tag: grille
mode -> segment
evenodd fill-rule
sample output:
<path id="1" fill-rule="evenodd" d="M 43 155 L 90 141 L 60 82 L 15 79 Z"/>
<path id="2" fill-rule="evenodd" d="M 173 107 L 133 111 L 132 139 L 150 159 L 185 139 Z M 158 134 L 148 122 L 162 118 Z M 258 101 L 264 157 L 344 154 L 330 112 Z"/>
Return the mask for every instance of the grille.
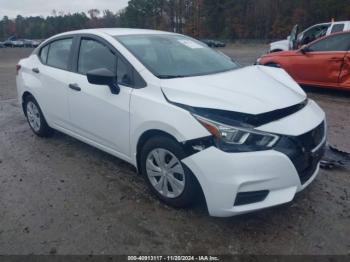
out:
<path id="1" fill-rule="evenodd" d="M 307 133 L 297 137 L 282 137 L 276 147 L 276 150 L 281 152 L 285 154 L 290 158 L 298 172 L 301 183 L 304 184 L 308 181 L 315 172 L 324 154 L 326 142 L 320 146 L 326 134 L 325 121 L 318 126 L 314 129 Z"/>
<path id="2" fill-rule="evenodd" d="M 323 121 L 319 126 L 309 132 L 305 134 L 295 138 L 302 147 L 307 151 L 312 150 L 318 146 L 319 146 L 323 139 L 325 135 L 325 124 Z"/>

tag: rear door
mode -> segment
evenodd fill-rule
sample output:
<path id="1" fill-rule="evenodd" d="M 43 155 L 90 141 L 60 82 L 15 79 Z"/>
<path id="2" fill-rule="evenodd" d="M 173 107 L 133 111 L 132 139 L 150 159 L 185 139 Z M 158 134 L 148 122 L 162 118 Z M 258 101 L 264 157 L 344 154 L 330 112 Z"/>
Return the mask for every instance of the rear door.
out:
<path id="1" fill-rule="evenodd" d="M 73 132 L 103 149 L 124 159 L 129 158 L 130 153 L 129 142 L 129 106 L 132 89 L 132 78 L 133 78 L 129 64 L 110 47 L 106 42 L 101 39 L 92 37 L 81 37 L 76 48 L 75 74 L 69 78 L 70 85 L 76 88 L 69 89 L 68 96 L 70 112 L 70 122 Z M 112 94 L 108 86 L 95 85 L 88 82 L 86 74 L 89 70 L 105 68 L 113 72 L 117 75 L 120 92 L 118 95 Z"/>
<path id="2" fill-rule="evenodd" d="M 295 56 L 291 66 L 289 66 L 288 71 L 299 83 L 317 85 L 337 86 L 339 81 L 340 73 L 343 67 L 345 58 L 349 47 L 349 34 L 336 34 L 320 40 L 309 45 L 306 53 L 298 52 L 298 55 Z"/>
<path id="3" fill-rule="evenodd" d="M 72 74 L 71 69 L 71 64 L 73 37 L 65 37 L 52 41 L 41 49 L 39 53 L 40 62 L 32 70 L 35 75 L 39 78 L 41 83 L 40 92 L 37 92 L 40 105 L 41 106 L 46 117 L 50 122 L 52 124 L 58 127 L 67 128 L 69 117 L 67 94 L 68 90 L 67 83 L 67 77 Z"/>
<path id="4" fill-rule="evenodd" d="M 348 50 L 348 51 L 345 56 L 344 61 L 341 72 L 339 78 L 339 87 L 341 88 L 350 89 L 350 50 L 350 44 Z M 349 36 L 349 40 L 348 40 L 350 43 L 350 33 Z"/>

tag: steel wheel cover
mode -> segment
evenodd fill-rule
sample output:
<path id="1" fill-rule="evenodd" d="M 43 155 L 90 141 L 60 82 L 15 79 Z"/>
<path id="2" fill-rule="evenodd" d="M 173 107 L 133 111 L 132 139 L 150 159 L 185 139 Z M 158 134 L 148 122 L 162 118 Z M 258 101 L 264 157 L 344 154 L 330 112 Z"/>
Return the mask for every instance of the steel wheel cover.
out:
<path id="1" fill-rule="evenodd" d="M 39 132 L 41 125 L 41 120 L 39 111 L 38 107 L 31 101 L 27 103 L 27 116 L 30 126 L 35 130 L 33 131 Z"/>
<path id="2" fill-rule="evenodd" d="M 184 170 L 180 161 L 176 156 L 169 151 L 161 148 L 158 148 L 151 151 L 147 157 L 146 162 L 146 170 L 148 178 L 151 184 L 156 191 L 163 196 L 169 198 L 176 198 L 180 196 L 183 192 L 185 187 L 185 175 Z"/>

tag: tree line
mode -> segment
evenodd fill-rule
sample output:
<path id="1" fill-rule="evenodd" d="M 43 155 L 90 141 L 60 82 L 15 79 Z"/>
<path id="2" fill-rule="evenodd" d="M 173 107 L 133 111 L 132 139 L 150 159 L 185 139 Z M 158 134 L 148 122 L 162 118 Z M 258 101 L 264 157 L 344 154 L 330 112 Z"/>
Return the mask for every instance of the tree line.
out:
<path id="1" fill-rule="evenodd" d="M 121 11 L 92 9 L 85 13 L 66 13 L 53 10 L 51 15 L 46 17 L 24 17 L 19 15 L 14 19 L 4 16 L 0 21 L 0 40 L 14 35 L 21 38 L 43 39 L 61 32 L 86 28 L 109 27 L 123 27 L 156 29 L 184 33 L 199 38 L 217 38 L 233 40 L 238 39 L 274 39 L 286 37 L 290 32 L 293 25 L 298 24 L 303 28 L 317 23 L 331 21 L 331 19 L 342 20 L 350 20 L 350 0 L 214 0 L 130 0 L 127 7 Z"/>

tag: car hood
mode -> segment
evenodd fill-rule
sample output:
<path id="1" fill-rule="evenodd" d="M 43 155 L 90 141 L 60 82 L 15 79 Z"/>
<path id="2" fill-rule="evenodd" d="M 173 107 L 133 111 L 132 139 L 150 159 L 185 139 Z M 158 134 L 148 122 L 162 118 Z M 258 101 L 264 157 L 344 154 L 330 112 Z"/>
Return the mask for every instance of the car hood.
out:
<path id="1" fill-rule="evenodd" d="M 306 95 L 296 82 L 282 69 L 260 66 L 251 66 L 231 71 L 212 75 L 162 80 L 161 84 L 163 92 L 167 99 L 173 102 L 194 107 L 216 109 L 252 114 L 261 114 L 295 105 L 302 102 L 306 99 Z"/>

